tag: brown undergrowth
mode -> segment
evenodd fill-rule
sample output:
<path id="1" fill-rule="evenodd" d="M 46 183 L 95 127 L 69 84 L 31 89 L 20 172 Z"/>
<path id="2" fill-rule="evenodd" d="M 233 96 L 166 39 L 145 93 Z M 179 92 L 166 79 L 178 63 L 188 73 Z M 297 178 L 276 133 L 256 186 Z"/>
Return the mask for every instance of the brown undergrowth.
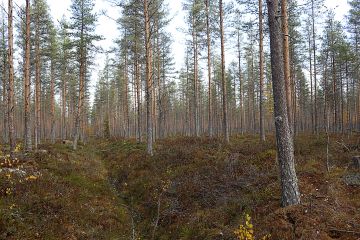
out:
<path id="1" fill-rule="evenodd" d="M 44 145 L 40 148 L 48 150 L 23 156 L 19 155 L 18 164 L 9 166 L 3 163 L 0 170 L 0 239 L 12 240 L 45 239 L 124 239 L 128 236 L 128 215 L 125 208 L 119 203 L 119 199 L 111 190 L 111 186 L 107 180 L 107 172 L 96 152 L 89 146 L 82 147 L 77 153 L 64 145 L 58 144 L 54 146 Z M 2 163 L 8 160 L 3 159 Z"/>
<path id="2" fill-rule="evenodd" d="M 276 157 L 276 147 L 274 138 L 269 135 L 266 143 L 262 143 L 254 136 L 234 136 L 229 145 L 218 139 L 178 137 L 158 141 L 154 157 L 147 157 L 145 145 L 129 140 L 93 140 L 75 152 L 68 147 L 60 144 L 42 146 L 46 151 L 19 157 L 17 161 L 10 163 L 2 158 L 0 169 L 0 239 L 220 239 L 237 239 L 234 232 L 250 224 L 256 240 L 268 235 L 272 239 L 360 239 L 360 186 L 346 185 L 343 179 L 349 172 L 348 167 L 352 156 L 359 154 L 359 136 L 331 136 L 329 157 L 331 169 L 328 174 L 326 167 L 326 136 L 301 135 L 296 137 L 296 164 L 302 196 L 302 205 L 285 208 L 280 208 L 280 190 Z"/>
<path id="3" fill-rule="evenodd" d="M 270 234 L 272 239 L 359 239 L 360 226 L 360 186 L 347 186 L 342 178 L 346 173 L 351 156 L 358 154 L 358 136 L 344 137 L 331 135 L 330 150 L 330 174 L 326 169 L 326 136 L 296 136 L 296 160 L 302 198 L 302 205 L 284 209 L 280 207 L 280 191 L 276 158 L 276 144 L 271 136 L 266 143 L 262 143 L 254 136 L 242 136 L 234 137 L 228 146 L 218 139 L 198 138 L 175 138 L 158 141 L 155 157 L 147 157 L 143 145 L 127 141 L 113 142 L 103 146 L 104 157 L 117 189 L 127 205 L 134 210 L 138 236 L 144 239 L 180 239 L 235 239 L 234 231 L 244 220 L 244 215 L 249 214 L 252 218 L 255 234 L 258 238 Z"/>

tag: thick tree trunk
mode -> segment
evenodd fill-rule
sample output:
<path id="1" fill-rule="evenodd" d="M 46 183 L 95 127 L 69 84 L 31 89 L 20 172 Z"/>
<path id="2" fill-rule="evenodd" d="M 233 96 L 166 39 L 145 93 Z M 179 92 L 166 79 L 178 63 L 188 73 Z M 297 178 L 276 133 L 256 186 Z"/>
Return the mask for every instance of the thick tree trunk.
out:
<path id="1" fill-rule="evenodd" d="M 230 141 L 229 135 L 228 120 L 228 116 L 227 107 L 228 109 L 227 102 L 227 89 L 225 75 L 225 58 L 224 39 L 223 18 L 223 4 L 222 0 L 219 0 L 220 18 L 220 25 L 221 45 L 221 75 L 222 93 L 223 117 L 222 124 L 224 137 L 226 142 Z"/>
<path id="2" fill-rule="evenodd" d="M 14 106 L 14 74 L 13 51 L 13 2 L 14 1 L 10 0 L 8 2 L 8 60 L 9 68 L 8 91 L 8 126 L 9 136 L 10 152 L 10 156 L 11 158 L 15 157 L 13 156 L 15 149 L 16 142 L 15 141 L 15 128 L 14 124 L 15 122 L 14 115 L 15 111 Z"/>
<path id="3" fill-rule="evenodd" d="M 281 19 L 277 16 L 278 8 L 278 0 L 267 0 L 270 36 L 271 60 L 272 77 L 274 98 L 274 108 L 276 131 L 278 157 L 280 172 L 282 195 L 282 206 L 294 205 L 300 203 L 300 195 L 298 186 L 298 182 L 295 169 L 293 141 L 291 131 L 289 126 L 286 99 L 286 93 L 284 83 L 284 65 L 282 47 L 282 33 L 280 28 L 281 24 Z"/>
<path id="4" fill-rule="evenodd" d="M 145 36 L 146 58 L 146 87 L 145 91 L 146 97 L 146 102 L 147 110 L 146 108 L 147 122 L 147 152 L 151 157 L 153 154 L 153 134 L 152 103 L 152 83 L 153 85 L 152 78 L 152 52 L 151 45 L 150 26 L 150 22 L 148 5 L 148 1 L 144 0 L 144 12 L 145 32 Z"/>
<path id="5" fill-rule="evenodd" d="M 24 76 L 24 147 L 25 151 L 31 151 L 32 147 L 31 138 L 31 121 L 30 123 L 31 118 L 31 114 L 30 103 L 31 99 L 30 88 L 30 39 L 30 0 L 26 0 L 26 35 L 25 46 L 26 44 L 25 53 Z"/>

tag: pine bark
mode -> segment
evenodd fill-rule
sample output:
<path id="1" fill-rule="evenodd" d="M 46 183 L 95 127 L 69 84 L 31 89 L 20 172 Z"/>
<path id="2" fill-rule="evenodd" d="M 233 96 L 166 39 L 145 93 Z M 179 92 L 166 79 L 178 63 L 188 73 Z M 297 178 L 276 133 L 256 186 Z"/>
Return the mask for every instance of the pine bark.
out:
<path id="1" fill-rule="evenodd" d="M 8 130 L 9 134 L 10 154 L 10 158 L 14 158 L 13 154 L 14 154 L 16 142 L 15 141 L 15 125 L 14 127 L 15 121 L 14 116 L 15 112 L 14 105 L 14 74 L 13 51 L 13 2 L 14 1 L 10 0 L 8 2 L 8 61 L 9 69 L 8 90 L 7 89 L 8 97 Z"/>
<path id="2" fill-rule="evenodd" d="M 84 23 L 82 22 L 81 30 L 80 35 L 80 52 L 79 61 L 80 65 L 79 70 L 79 78 L 78 103 L 76 112 L 75 117 L 75 128 L 73 145 L 73 149 L 76 150 L 80 136 L 81 126 L 82 113 L 83 107 L 83 103 L 85 95 L 85 85 L 86 63 L 86 55 L 84 37 Z"/>
<path id="3" fill-rule="evenodd" d="M 210 15 L 209 8 L 210 0 L 205 0 L 206 8 L 206 24 L 207 44 L 207 50 L 208 78 L 208 128 L 209 136 L 213 138 L 213 121 L 212 117 L 213 113 L 212 92 L 212 82 L 211 55 L 211 45 L 210 26 L 210 19 L 209 21 Z"/>
<path id="4" fill-rule="evenodd" d="M 146 104 L 147 110 L 146 108 L 147 122 L 147 152 L 151 157 L 153 154 L 153 122 L 152 115 L 153 111 L 152 106 L 152 51 L 151 47 L 150 28 L 150 22 L 148 1 L 144 0 L 144 13 L 145 31 L 145 35 L 146 57 L 146 87 L 145 91 L 146 97 Z"/>
<path id="5" fill-rule="evenodd" d="M 198 137 L 200 136 L 199 111 L 199 107 L 198 90 L 199 92 L 198 85 L 199 87 L 198 80 L 198 47 L 197 32 L 195 24 L 195 16 L 192 16 L 192 29 L 193 47 L 193 51 L 194 57 L 193 55 L 194 65 L 194 78 L 193 83 L 194 87 L 193 98 L 193 112 L 194 110 L 193 116 L 194 124 L 195 136 Z"/>
<path id="6" fill-rule="evenodd" d="M 54 59 L 51 59 L 50 74 L 50 133 L 51 143 L 54 144 L 55 142 L 55 66 Z"/>
<path id="7" fill-rule="evenodd" d="M 30 31 L 30 0 L 26 0 L 26 32 L 25 43 L 26 47 L 25 50 L 24 83 L 24 147 L 25 151 L 31 151 L 32 147 L 31 136 L 31 115 L 30 102 L 31 100 L 30 87 L 30 36 L 31 38 Z"/>
<path id="8" fill-rule="evenodd" d="M 41 132 L 41 78 L 41 66 L 40 45 L 40 33 L 39 24 L 40 26 L 39 17 L 40 19 L 39 13 L 36 13 L 35 22 L 35 126 L 34 124 L 35 132 L 35 149 L 38 149 L 38 145 L 40 144 Z M 34 4 L 38 4 L 37 0 Z"/>
<path id="9" fill-rule="evenodd" d="M 300 203 L 300 196 L 295 168 L 293 143 L 291 131 L 289 126 L 288 117 L 286 97 L 286 92 L 284 84 L 284 68 L 282 38 L 282 33 L 280 28 L 281 24 L 281 19 L 277 16 L 278 8 L 278 0 L 267 0 L 269 24 L 270 36 L 271 60 L 271 64 L 273 88 L 275 122 L 276 130 L 277 148 L 280 173 L 282 196 L 282 205 L 283 207 Z"/>
<path id="10" fill-rule="evenodd" d="M 313 65 L 314 76 L 313 74 L 314 80 L 314 132 L 317 133 L 318 133 L 318 112 L 317 107 L 318 109 L 317 98 L 317 70 L 316 51 L 316 42 L 315 23 L 315 13 L 314 0 L 312 0 L 312 41 L 313 61 Z"/>
<path id="11" fill-rule="evenodd" d="M 239 98 L 240 124 L 240 128 L 241 134 L 244 134 L 244 122 L 245 116 L 244 118 L 245 112 L 244 114 L 243 91 L 243 81 L 242 76 L 241 57 L 241 50 L 240 35 L 240 31 L 238 28 L 237 32 L 238 52 L 238 64 L 239 90 Z"/>
<path id="12" fill-rule="evenodd" d="M 283 56 L 284 66 L 285 88 L 286 92 L 286 96 L 287 110 L 289 125 L 292 131 L 293 129 L 292 108 L 291 84 L 290 73 L 290 61 L 289 40 L 288 20 L 287 1 L 288 0 L 281 0 L 281 11 L 282 19 L 283 45 L 283 50 L 284 58 Z"/>
<path id="13" fill-rule="evenodd" d="M 224 12 L 223 11 L 223 1 L 219 0 L 220 18 L 220 26 L 221 46 L 221 75 L 222 95 L 223 115 L 222 124 L 224 137 L 227 144 L 230 140 L 229 136 L 228 119 L 228 114 L 227 107 L 228 109 L 227 102 L 227 90 L 225 74 L 225 58 L 224 37 L 223 16 Z"/>
<path id="14" fill-rule="evenodd" d="M 259 102 L 260 118 L 260 137 L 261 141 L 265 141 L 266 139 L 265 135 L 264 120 L 264 113 L 263 104 L 264 100 L 263 96 L 264 74 L 264 56 L 263 37 L 264 39 L 263 32 L 263 11 L 262 13 L 263 7 L 263 0 L 259 0 L 259 66 L 259 70 L 260 74 L 259 75 L 260 81 L 259 85 L 260 89 L 259 98 L 260 98 Z"/>

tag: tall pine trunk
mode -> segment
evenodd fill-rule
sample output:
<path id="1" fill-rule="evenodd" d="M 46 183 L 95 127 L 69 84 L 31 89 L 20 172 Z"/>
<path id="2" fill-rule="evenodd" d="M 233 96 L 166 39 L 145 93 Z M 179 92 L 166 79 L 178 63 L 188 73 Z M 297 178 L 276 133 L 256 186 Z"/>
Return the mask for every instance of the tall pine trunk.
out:
<path id="1" fill-rule="evenodd" d="M 222 0 L 219 0 L 220 18 L 220 25 L 221 45 L 221 75 L 222 95 L 223 115 L 222 124 L 224 137 L 226 142 L 230 142 L 229 135 L 228 120 L 228 116 L 227 107 L 228 109 L 227 102 L 227 91 L 225 73 L 225 58 L 224 39 L 223 18 L 223 4 Z"/>
<path id="2" fill-rule="evenodd" d="M 31 117 L 30 100 L 31 102 L 30 85 L 30 36 L 30 0 L 26 0 L 26 38 L 25 43 L 26 47 L 25 50 L 24 83 L 24 145 L 25 151 L 29 151 L 32 149 L 31 136 Z"/>
<path id="3" fill-rule="evenodd" d="M 288 20 L 287 1 L 288 0 L 281 0 L 281 8 L 282 22 L 283 44 L 283 53 L 284 69 L 285 85 L 286 97 L 287 111 L 290 130 L 293 131 L 293 127 L 292 110 L 292 99 L 291 92 L 292 94 L 291 85 L 291 81 L 290 76 L 291 78 L 290 69 L 290 61 L 289 40 Z"/>
<path id="4" fill-rule="evenodd" d="M 278 0 L 267 0 L 270 36 L 271 60 L 271 65 L 273 86 L 274 108 L 276 130 L 277 148 L 280 173 L 282 196 L 282 206 L 294 205 L 300 203 L 300 195 L 298 185 L 298 180 L 296 175 L 294 157 L 294 150 L 292 136 L 288 121 L 288 117 L 286 97 L 286 92 L 284 84 L 284 67 L 282 43 L 281 20 L 277 15 L 278 9 Z"/>
<path id="5" fill-rule="evenodd" d="M 212 104 L 212 83 L 211 56 L 211 45 L 210 26 L 210 22 L 209 20 L 210 16 L 209 8 L 210 0 L 205 0 L 206 8 L 206 24 L 207 44 L 207 50 L 208 78 L 208 128 L 209 136 L 213 138 L 213 121 L 212 117 L 213 113 L 212 108 L 213 108 Z"/>
<path id="6" fill-rule="evenodd" d="M 83 25 L 81 30 L 80 49 L 80 56 L 79 60 L 80 64 L 79 73 L 79 89 L 77 110 L 75 116 L 75 128 L 73 145 L 73 149 L 76 150 L 80 136 L 82 115 L 83 104 L 85 93 L 85 88 L 86 60 L 86 56 L 84 38 Z"/>
<path id="7" fill-rule="evenodd" d="M 40 46 L 40 31 L 39 27 L 40 23 L 39 20 L 40 16 L 37 12 L 35 19 L 35 126 L 34 124 L 35 130 L 35 149 L 38 149 L 38 145 L 40 144 L 41 132 L 41 128 L 40 130 L 41 124 L 41 78 L 41 67 Z M 36 6 L 38 3 L 36 0 L 35 2 Z M 38 6 L 35 7 L 38 8 Z"/>
<path id="8" fill-rule="evenodd" d="M 8 2 L 8 60 L 9 70 L 8 89 L 7 94 L 8 92 L 8 130 L 9 134 L 10 154 L 10 158 L 14 158 L 13 154 L 14 154 L 16 142 L 15 141 L 15 125 L 14 127 L 15 122 L 14 115 L 15 111 L 14 106 L 14 74 L 13 51 L 13 2 L 14 1 L 10 0 Z"/>
<path id="9" fill-rule="evenodd" d="M 50 72 L 51 70 L 50 77 L 50 118 L 50 131 L 51 143 L 54 144 L 55 142 L 55 66 L 54 59 L 52 59 L 51 61 Z M 54 57 L 53 55 L 52 57 Z"/>
<path id="10" fill-rule="evenodd" d="M 259 101 L 260 119 L 260 137 L 261 141 L 265 141 L 266 139 L 265 135 L 264 120 L 264 114 L 263 101 L 264 103 L 263 95 L 264 75 L 264 59 L 263 38 L 263 4 L 263 0 L 259 0 L 259 67 L 260 72 L 259 76 L 260 84 L 259 82 L 260 90 L 259 97 L 260 97 Z"/>
<path id="11" fill-rule="evenodd" d="M 152 107 L 152 54 L 150 34 L 150 21 L 148 5 L 148 1 L 144 0 L 144 12 L 145 32 L 145 36 L 146 58 L 146 86 L 145 90 L 146 98 L 146 104 L 147 110 L 146 108 L 147 122 L 147 152 L 151 157 L 153 154 L 153 125 L 152 112 L 153 114 Z"/>

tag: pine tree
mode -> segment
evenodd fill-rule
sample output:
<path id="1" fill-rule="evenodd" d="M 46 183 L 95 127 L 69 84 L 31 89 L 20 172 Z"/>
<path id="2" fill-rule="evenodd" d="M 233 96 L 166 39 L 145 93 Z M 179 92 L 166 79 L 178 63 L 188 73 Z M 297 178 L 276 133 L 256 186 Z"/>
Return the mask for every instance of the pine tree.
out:
<path id="1" fill-rule="evenodd" d="M 71 11 L 72 14 L 71 19 L 71 23 L 70 28 L 72 31 L 73 40 L 76 53 L 76 60 L 79 66 L 79 72 L 78 79 L 79 77 L 78 98 L 77 109 L 75 114 L 75 118 L 74 125 L 75 125 L 73 147 L 76 151 L 81 132 L 81 126 L 83 115 L 83 111 L 85 98 L 85 94 L 86 64 L 87 60 L 90 55 L 92 44 L 95 40 L 99 40 L 101 38 L 94 34 L 96 21 L 97 21 L 97 16 L 92 12 L 94 7 L 94 0 L 72 0 Z"/>
<path id="2" fill-rule="evenodd" d="M 267 0 L 268 12 L 268 18 L 270 34 L 271 62 L 272 77 L 274 97 L 275 122 L 276 126 L 276 134 L 281 183 L 282 195 L 282 206 L 294 205 L 300 203 L 300 196 L 295 168 L 293 143 L 292 136 L 289 124 L 287 110 L 286 93 L 284 81 L 285 78 L 284 73 L 283 51 L 282 47 L 281 21 L 277 15 L 278 9 L 278 0 Z"/>

